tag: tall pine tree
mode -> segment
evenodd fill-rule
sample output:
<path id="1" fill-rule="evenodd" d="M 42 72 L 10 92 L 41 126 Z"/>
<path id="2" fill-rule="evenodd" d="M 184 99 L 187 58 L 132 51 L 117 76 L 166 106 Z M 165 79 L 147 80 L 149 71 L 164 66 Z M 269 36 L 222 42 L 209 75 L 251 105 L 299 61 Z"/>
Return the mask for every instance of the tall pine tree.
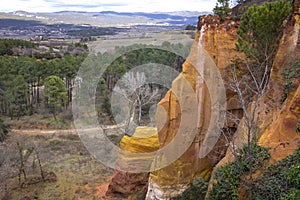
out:
<path id="1" fill-rule="evenodd" d="M 224 21 L 227 16 L 229 16 L 230 12 L 231 12 L 231 8 L 229 6 L 229 0 L 218 0 L 214 9 L 213 10 L 214 14 L 215 14 L 219 16 L 221 21 Z"/>

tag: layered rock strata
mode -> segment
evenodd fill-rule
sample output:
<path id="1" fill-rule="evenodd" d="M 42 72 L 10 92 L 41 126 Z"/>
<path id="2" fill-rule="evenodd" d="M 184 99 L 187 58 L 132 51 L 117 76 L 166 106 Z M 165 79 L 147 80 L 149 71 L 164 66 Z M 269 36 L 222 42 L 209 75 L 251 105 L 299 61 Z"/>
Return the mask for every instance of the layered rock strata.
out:
<path id="1" fill-rule="evenodd" d="M 109 196 L 114 196 L 119 194 L 124 195 L 130 195 L 135 193 L 138 191 L 146 191 L 148 181 L 149 173 L 134 173 L 117 170 L 116 169 L 107 190 L 106 195 Z M 158 148 L 158 144 L 157 129 L 149 127 L 137 127 L 132 137 L 126 136 L 123 137 L 120 143 L 120 149 L 132 153 L 144 153 L 155 152 Z M 127 165 L 133 167 L 139 167 L 139 160 L 133 159 L 129 157 L 123 156 L 120 154 L 118 158 L 118 165 Z"/>

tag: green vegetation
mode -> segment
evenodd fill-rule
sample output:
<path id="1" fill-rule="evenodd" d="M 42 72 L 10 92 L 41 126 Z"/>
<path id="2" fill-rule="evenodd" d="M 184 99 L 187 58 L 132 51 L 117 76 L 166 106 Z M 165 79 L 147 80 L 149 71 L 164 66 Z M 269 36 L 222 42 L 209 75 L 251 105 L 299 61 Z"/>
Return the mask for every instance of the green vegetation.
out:
<path id="1" fill-rule="evenodd" d="M 276 199 L 285 200 L 296 200 L 300 198 L 300 148 L 292 155 L 289 156 L 278 163 L 265 169 L 263 167 L 263 162 L 269 158 L 267 150 L 256 145 L 253 146 L 255 161 L 254 165 L 256 169 L 263 169 L 262 173 L 255 179 L 251 183 L 247 183 L 248 179 L 246 178 L 249 168 L 249 164 L 246 156 L 242 152 L 247 152 L 244 150 L 241 151 L 241 155 L 232 163 L 226 165 L 217 170 L 215 176 L 217 183 L 214 183 L 212 191 L 210 192 L 209 199 L 215 200 L 220 199 L 238 199 L 239 192 L 238 190 L 240 187 L 247 188 L 246 191 L 251 194 L 253 200 L 272 200 Z"/>
<path id="2" fill-rule="evenodd" d="M 204 200 L 207 190 L 208 186 L 208 182 L 207 182 L 201 178 L 197 178 L 199 179 L 195 179 L 185 191 L 180 195 L 176 197 L 170 199 L 173 200 L 196 200 L 194 199 L 200 200 Z"/>
<path id="3" fill-rule="evenodd" d="M 255 164 L 257 161 L 253 147 L 256 138 L 259 133 L 260 115 L 261 115 L 259 103 L 264 99 L 268 89 L 269 76 L 283 31 L 283 25 L 284 21 L 288 16 L 291 10 L 291 5 L 281 1 L 270 3 L 266 3 L 260 6 L 255 5 L 249 8 L 242 16 L 239 29 L 237 30 L 238 38 L 236 45 L 237 50 L 243 52 L 248 59 L 244 60 L 234 58 L 235 63 L 230 66 L 232 76 L 231 83 L 233 92 L 235 92 L 241 105 L 244 116 L 245 131 L 247 143 L 247 159 L 249 163 L 247 167 L 249 177 L 250 178 L 243 183 L 248 188 L 253 178 L 253 173 L 256 169 Z M 237 195 L 236 190 L 238 186 L 240 176 L 244 171 L 229 168 L 226 170 L 232 171 L 233 175 L 232 179 L 235 182 L 227 183 L 233 185 L 230 192 L 229 187 L 224 191 L 224 195 L 228 192 L 231 196 L 232 199 L 236 199 Z M 251 190 L 249 195 L 251 198 Z M 219 198 L 218 194 L 215 198 Z"/>
<path id="4" fill-rule="evenodd" d="M 255 143 L 252 143 L 252 155 L 249 155 L 248 151 L 248 147 L 246 146 L 238 152 L 236 158 L 234 162 L 221 167 L 217 170 L 215 174 L 215 178 L 217 182 L 213 184 L 213 188 L 211 191 L 208 200 L 222 200 L 227 199 L 238 200 L 238 192 L 239 186 L 244 185 L 249 187 L 251 183 L 243 176 L 248 173 L 251 166 L 252 170 L 256 170 L 262 167 L 264 163 L 264 161 L 268 160 L 270 156 L 268 152 L 265 148 L 259 146 Z M 252 159 L 249 159 L 249 156 L 252 156 Z"/>
<path id="5" fill-rule="evenodd" d="M 46 105 L 50 108 L 52 113 L 54 117 L 55 120 L 56 118 L 56 111 L 57 109 L 61 109 L 61 107 L 65 106 L 67 99 L 67 91 L 61 78 L 58 77 L 53 75 L 46 78 L 44 83 L 45 87 L 45 91 Z"/>
<path id="6" fill-rule="evenodd" d="M 58 58 L 49 60 L 43 59 L 44 60 L 22 56 L 16 57 L 4 56 L 0 56 L 0 114 L 4 116 L 10 116 L 12 120 L 15 118 L 19 119 L 21 116 L 34 114 L 32 113 L 39 111 L 44 114 L 43 105 L 43 88 L 44 82 L 48 76 L 54 75 L 59 77 L 64 80 L 64 84 L 67 89 L 68 101 L 65 103 L 71 102 L 72 81 L 75 77 L 81 63 L 85 58 L 86 54 L 82 54 L 76 57 L 69 55 L 62 58 Z"/>
<path id="7" fill-rule="evenodd" d="M 97 28 L 93 28 L 85 30 L 74 30 L 68 31 L 68 35 L 73 36 L 89 37 L 94 36 L 110 35 L 114 35 L 117 34 L 118 29 L 116 28 L 107 28 L 99 27 Z"/>
<path id="8" fill-rule="evenodd" d="M 214 9 L 213 10 L 214 14 L 218 15 L 220 18 L 221 22 L 225 21 L 225 18 L 228 17 L 231 11 L 231 8 L 229 6 L 229 0 L 218 0 Z"/>
<path id="9" fill-rule="evenodd" d="M 48 109 L 58 121 L 61 121 L 61 111 L 69 110 L 69 106 L 72 102 L 72 92 L 74 88 L 80 84 L 80 80 L 75 79 L 78 71 L 81 65 L 86 72 L 83 78 L 88 82 L 91 77 L 102 71 L 103 67 L 100 63 L 104 63 L 108 60 L 115 60 L 109 65 L 98 83 L 96 105 L 100 115 L 107 114 L 110 118 L 110 95 L 114 86 L 121 77 L 128 71 L 136 66 L 148 63 L 157 63 L 173 67 L 176 71 L 181 71 L 181 66 L 184 60 L 181 57 L 162 49 L 173 49 L 181 54 L 186 56 L 189 48 L 180 44 L 172 44 L 168 42 L 164 42 L 161 46 L 136 44 L 128 47 L 115 47 L 115 53 L 123 55 L 118 58 L 114 58 L 115 54 L 111 53 L 100 53 L 87 57 L 86 50 L 86 45 L 77 43 L 68 46 L 69 53 L 61 54 L 57 55 L 54 51 L 54 47 L 49 49 L 48 53 L 34 53 L 29 56 L 18 56 L 18 57 L 6 55 L 0 57 L 0 115 L 9 117 L 12 119 L 20 119 L 20 117 L 35 114 L 42 114 L 45 118 L 49 114 Z M 59 90 L 57 86 L 52 85 L 49 94 L 49 89 L 50 85 L 46 86 L 49 82 L 49 77 L 57 76 L 57 79 L 51 82 L 61 85 Z M 85 90 L 85 92 L 93 92 L 90 87 Z M 81 47 L 82 51 L 75 53 L 76 49 Z M 11 40 L 15 45 L 19 44 L 17 41 Z M 66 88 L 67 99 L 64 97 Z M 63 84 L 65 89 L 61 90 Z M 54 95 L 57 91 L 60 94 Z M 82 85 L 83 88 L 87 86 Z"/>
<path id="10" fill-rule="evenodd" d="M 192 25 L 187 25 L 185 29 L 186 30 L 196 30 L 198 28 L 196 26 Z"/>
<path id="11" fill-rule="evenodd" d="M 253 199 L 262 200 L 271 200 L 276 199 L 285 200 L 289 199 L 290 200 L 296 200 L 300 198 L 300 147 L 294 154 L 289 156 L 281 161 L 277 164 L 268 168 L 255 180 L 252 188 L 253 194 Z"/>
<path id="12" fill-rule="evenodd" d="M 187 56 L 186 54 L 188 51 L 188 47 L 184 46 L 181 44 L 172 44 L 168 42 L 164 42 L 161 46 L 147 45 L 140 44 L 136 44 L 126 47 L 116 47 L 115 51 L 122 56 L 117 58 L 107 67 L 98 83 L 96 98 L 97 109 L 99 113 L 109 116 L 111 115 L 110 104 L 110 96 L 115 85 L 120 78 L 127 72 L 137 66 L 150 63 L 156 63 L 161 64 L 172 67 L 174 69 L 180 72 L 182 69 L 182 65 L 184 61 L 182 57 L 175 54 L 167 50 L 162 49 L 172 49 L 176 52 L 180 52 L 182 56 L 183 55 Z M 97 61 L 100 62 L 107 59 L 113 55 L 105 53 L 99 53 L 95 56 L 90 56 L 84 64 L 91 66 L 93 62 Z M 100 65 L 94 67 L 96 68 L 86 72 L 86 76 L 92 76 Z M 158 86 L 160 90 L 160 94 L 162 98 L 165 92 L 163 88 Z M 147 110 L 148 106 L 144 106 L 143 111 Z M 157 87 L 150 84 L 152 88 Z M 103 70 L 99 68 L 98 71 Z"/>
<path id="13" fill-rule="evenodd" d="M 251 164 L 254 171 L 255 170 L 263 168 L 264 164 L 270 157 L 268 150 L 253 143 L 252 146 L 253 156 L 252 163 L 250 163 L 247 145 L 237 152 L 236 160 L 232 163 L 223 166 L 216 171 L 215 176 L 216 183 L 213 184 L 213 188 L 210 193 L 208 199 L 211 200 L 223 200 L 225 199 L 238 200 L 239 194 L 238 188 L 245 186 L 250 189 L 246 192 L 252 192 L 252 199 L 265 199 L 266 194 L 271 190 L 276 193 L 278 188 L 272 185 L 277 183 L 272 182 L 272 176 L 275 175 L 268 172 L 274 168 L 276 173 L 280 172 L 283 178 L 297 184 L 298 185 L 293 185 L 290 192 L 282 193 L 283 195 L 287 194 L 291 195 L 298 192 L 299 194 L 299 180 L 300 164 L 299 160 L 300 150 L 294 155 L 282 161 L 284 168 L 276 166 L 268 168 L 263 174 L 261 178 L 254 180 L 254 185 L 247 177 Z M 204 199 L 207 191 L 208 183 L 202 179 L 195 179 L 193 183 L 180 195 L 171 200 L 178 200 L 185 199 L 189 200 L 198 199 Z M 260 187 L 264 187 L 265 185 L 268 186 L 262 190 Z M 263 183 L 260 182 L 261 179 L 265 179 Z M 287 183 L 283 181 L 281 186 Z M 281 195 L 280 193 L 284 188 L 277 192 Z M 268 198 L 271 199 L 279 199 L 277 198 Z M 289 169 L 292 165 L 293 167 Z M 295 193 L 290 194 L 291 192 Z"/>
<path id="14" fill-rule="evenodd" d="M 249 8 L 243 15 L 241 19 L 240 27 L 237 32 L 239 37 L 236 46 L 238 51 L 244 52 L 246 56 L 250 59 L 256 63 L 254 64 L 261 68 L 267 66 L 269 71 L 273 62 L 282 34 L 284 21 L 288 16 L 291 10 L 291 4 L 287 3 L 283 1 L 276 1 L 278 2 L 266 3 L 260 6 L 255 5 Z"/>
<path id="15" fill-rule="evenodd" d="M 10 39 L 0 39 L 0 56 L 7 55 L 13 55 L 14 51 L 13 52 L 13 48 L 33 48 L 37 46 L 39 46 L 38 45 L 29 41 L 22 40 Z"/>
<path id="16" fill-rule="evenodd" d="M 297 87 L 297 86 L 295 82 L 300 79 L 300 60 L 298 59 L 294 61 L 289 65 L 287 66 L 282 74 L 283 77 L 285 81 L 283 90 L 284 89 L 282 98 L 281 99 L 281 103 L 283 103 L 286 99 L 288 95 L 291 91 Z"/>

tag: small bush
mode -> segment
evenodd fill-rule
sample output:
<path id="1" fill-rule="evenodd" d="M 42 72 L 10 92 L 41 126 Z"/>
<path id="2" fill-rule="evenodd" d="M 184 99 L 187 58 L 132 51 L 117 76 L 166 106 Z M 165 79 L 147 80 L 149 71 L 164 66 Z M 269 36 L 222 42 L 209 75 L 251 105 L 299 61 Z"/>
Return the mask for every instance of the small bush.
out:
<path id="1" fill-rule="evenodd" d="M 281 99 L 281 103 L 283 103 L 286 99 L 288 95 L 292 90 L 296 88 L 297 85 L 296 85 L 294 80 L 298 80 L 300 77 L 300 60 L 298 59 L 297 59 L 287 66 L 282 74 L 282 78 L 283 77 L 285 81 L 283 91 L 283 95 Z"/>
<path id="2" fill-rule="evenodd" d="M 290 200 L 295 200 L 300 199 L 300 148 L 294 154 L 289 156 L 281 161 L 279 163 L 268 168 L 255 180 L 252 188 L 251 189 L 253 193 L 253 199 L 260 200 L 271 200 L 276 199 L 285 200 L 289 199 Z"/>
<path id="3" fill-rule="evenodd" d="M 196 30 L 198 28 L 196 26 L 192 25 L 187 25 L 185 29 L 186 30 Z"/>
<path id="4" fill-rule="evenodd" d="M 215 178 L 217 182 L 213 184 L 213 188 L 209 195 L 209 200 L 222 200 L 226 199 L 237 200 L 238 198 L 238 189 L 241 183 L 241 178 L 244 174 L 249 172 L 250 168 L 250 163 L 252 160 L 252 171 L 262 167 L 265 160 L 269 159 L 270 156 L 268 152 L 265 148 L 259 146 L 254 142 L 252 145 L 252 159 L 249 159 L 250 157 L 248 153 L 248 148 L 249 147 L 245 146 L 239 151 L 235 161 L 224 166 L 218 169 L 215 174 Z"/>

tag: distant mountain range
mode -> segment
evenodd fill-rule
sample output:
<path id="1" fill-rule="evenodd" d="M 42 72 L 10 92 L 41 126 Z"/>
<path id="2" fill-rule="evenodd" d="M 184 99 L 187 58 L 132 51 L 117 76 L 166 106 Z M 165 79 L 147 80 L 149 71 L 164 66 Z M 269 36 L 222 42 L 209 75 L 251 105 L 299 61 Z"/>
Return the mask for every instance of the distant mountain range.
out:
<path id="1" fill-rule="evenodd" d="M 94 12 L 63 11 L 59 12 L 49 13 L 31 13 L 24 11 L 16 11 L 9 13 L 0 13 L 0 19 L 4 18 L 34 20 L 49 24 L 57 24 L 61 23 L 68 24 L 81 25 L 90 26 L 113 27 L 124 27 L 141 26 L 139 25 L 148 26 L 185 26 L 189 24 L 193 25 L 197 25 L 198 16 L 201 15 L 207 14 L 210 12 L 192 12 L 186 11 L 165 13 L 161 13 L 155 12 L 156 13 L 133 12 L 116 12 L 112 11 Z"/>

